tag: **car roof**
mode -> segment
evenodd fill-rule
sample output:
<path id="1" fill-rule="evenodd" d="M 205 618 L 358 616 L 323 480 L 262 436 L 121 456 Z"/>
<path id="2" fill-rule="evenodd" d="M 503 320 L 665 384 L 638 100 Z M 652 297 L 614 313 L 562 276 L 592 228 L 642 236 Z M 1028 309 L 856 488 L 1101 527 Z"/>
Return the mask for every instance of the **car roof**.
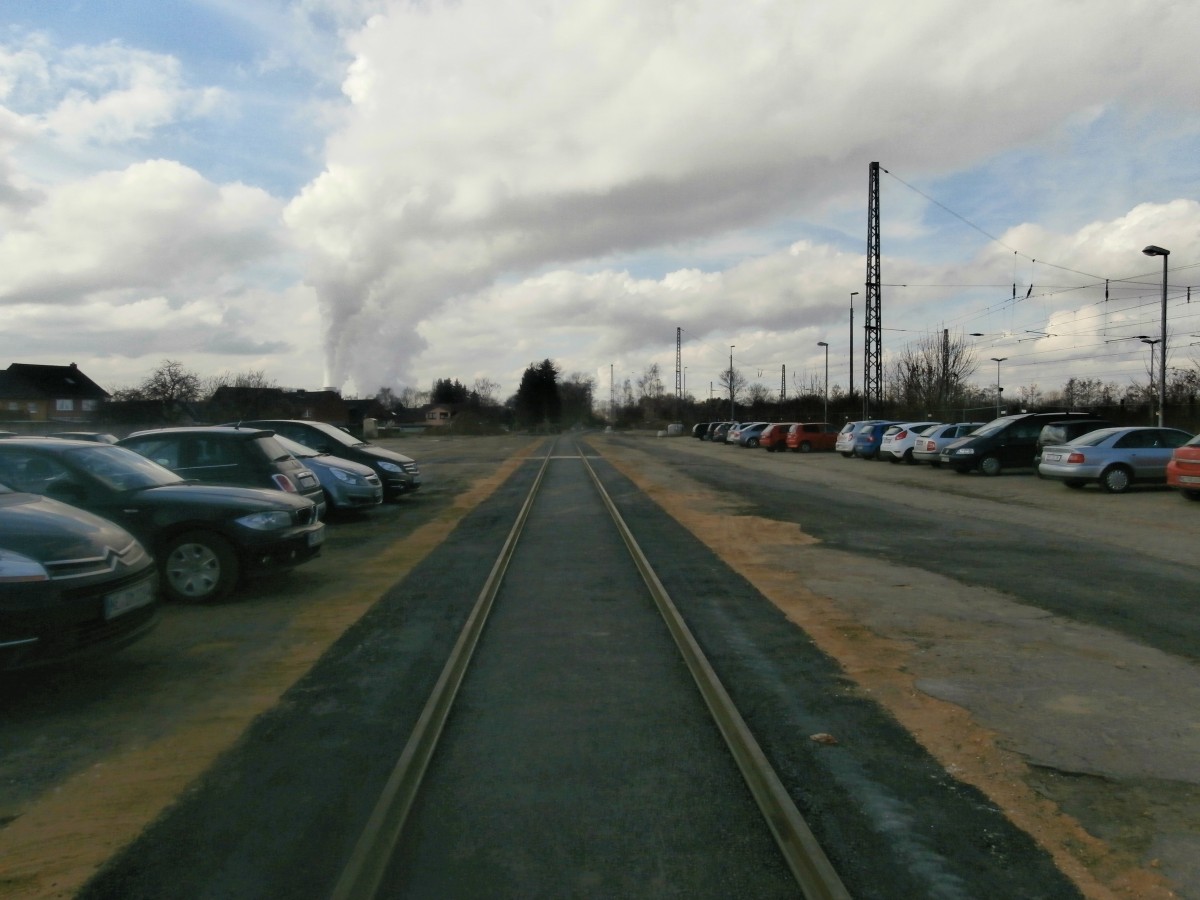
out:
<path id="1" fill-rule="evenodd" d="M 258 427 L 223 426 L 179 426 L 156 429 L 149 429 L 129 434 L 129 438 L 157 435 L 186 434 L 201 434 L 210 435 L 215 434 L 225 436 L 250 439 L 275 435 L 272 430 Z"/>

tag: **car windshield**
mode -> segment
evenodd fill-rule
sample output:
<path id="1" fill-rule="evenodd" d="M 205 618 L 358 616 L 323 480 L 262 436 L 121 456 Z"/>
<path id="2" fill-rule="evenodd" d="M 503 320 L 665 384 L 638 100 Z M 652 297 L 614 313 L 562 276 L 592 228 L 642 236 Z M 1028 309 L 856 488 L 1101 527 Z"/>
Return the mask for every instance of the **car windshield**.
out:
<path id="1" fill-rule="evenodd" d="M 923 429 L 918 433 L 922 436 L 932 436 L 940 430 L 948 427 L 934 424 Z"/>
<path id="2" fill-rule="evenodd" d="M 80 447 L 69 450 L 64 455 L 75 467 L 88 473 L 112 490 L 131 490 L 164 485 L 183 483 L 185 479 L 166 468 L 126 448 L 103 444 L 86 447 Z"/>
<path id="3" fill-rule="evenodd" d="M 305 459 L 314 458 L 322 454 L 317 451 L 303 445 L 280 434 L 276 434 L 273 439 L 285 450 L 298 459 L 303 458 Z"/>
<path id="4" fill-rule="evenodd" d="M 1003 417 L 992 421 L 977 429 L 971 436 L 987 436 L 995 433 L 1001 430 L 1016 420 L 1012 417 Z"/>
<path id="5" fill-rule="evenodd" d="M 325 435 L 334 439 L 344 446 L 362 446 L 365 442 L 359 440 L 352 435 L 340 429 L 326 423 L 314 422 L 306 423 L 311 427 L 319 430 Z"/>

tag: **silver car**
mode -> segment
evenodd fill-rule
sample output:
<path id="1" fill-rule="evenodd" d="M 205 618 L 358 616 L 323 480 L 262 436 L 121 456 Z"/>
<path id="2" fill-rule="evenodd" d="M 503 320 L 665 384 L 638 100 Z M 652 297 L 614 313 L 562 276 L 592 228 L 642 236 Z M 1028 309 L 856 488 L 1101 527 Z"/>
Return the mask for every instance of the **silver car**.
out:
<path id="1" fill-rule="evenodd" d="M 1038 470 L 1041 477 L 1060 480 L 1070 488 L 1079 488 L 1091 481 L 1097 481 L 1103 491 L 1110 493 L 1124 493 L 1135 483 L 1157 482 L 1164 483 L 1166 479 L 1166 468 L 1174 449 L 1183 445 L 1193 436 L 1189 433 L 1178 429 L 1150 427 L 1115 427 L 1096 430 L 1063 444 L 1044 447 Z"/>
<path id="2" fill-rule="evenodd" d="M 959 422 L 961 423 L 944 424 L 929 426 L 919 434 L 913 446 L 912 457 L 915 462 L 928 462 L 934 469 L 941 466 L 939 455 L 942 449 L 959 438 L 967 436 L 986 423 L 980 422 Z"/>

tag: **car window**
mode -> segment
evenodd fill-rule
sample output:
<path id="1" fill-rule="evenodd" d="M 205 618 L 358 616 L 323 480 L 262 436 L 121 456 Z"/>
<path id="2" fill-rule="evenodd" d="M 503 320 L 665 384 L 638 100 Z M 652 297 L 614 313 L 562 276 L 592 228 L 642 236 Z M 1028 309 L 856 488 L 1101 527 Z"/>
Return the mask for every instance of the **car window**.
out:
<path id="1" fill-rule="evenodd" d="M 1133 431 L 1122 436 L 1115 441 L 1113 446 L 1120 448 L 1147 448 L 1155 446 L 1157 436 L 1153 430 L 1143 430 Z"/>
<path id="2" fill-rule="evenodd" d="M 15 490 L 44 495 L 48 493 L 52 484 L 69 476 L 69 471 L 63 464 L 52 458 L 24 448 L 17 448 L 4 454 L 3 480 Z"/>
<path id="3" fill-rule="evenodd" d="M 158 463 L 168 468 L 175 469 L 180 466 L 180 442 L 177 438 L 165 437 L 149 437 L 132 439 L 126 442 L 125 446 L 141 455 Z"/>
<path id="4" fill-rule="evenodd" d="M 65 455 L 71 464 L 86 472 L 114 491 L 180 483 L 183 479 L 172 471 L 159 465 L 127 448 L 98 444 L 94 447 L 70 449 Z"/>
<path id="5" fill-rule="evenodd" d="M 1172 448 L 1177 448 L 1184 445 L 1189 442 L 1190 436 L 1185 432 L 1173 429 L 1165 429 L 1162 433 L 1162 442 L 1160 446 Z"/>
<path id="6" fill-rule="evenodd" d="M 1070 441 L 1071 445 L 1076 446 L 1097 446 L 1113 437 L 1113 435 L 1119 433 L 1121 429 L 1108 428 L 1093 431 Z"/>

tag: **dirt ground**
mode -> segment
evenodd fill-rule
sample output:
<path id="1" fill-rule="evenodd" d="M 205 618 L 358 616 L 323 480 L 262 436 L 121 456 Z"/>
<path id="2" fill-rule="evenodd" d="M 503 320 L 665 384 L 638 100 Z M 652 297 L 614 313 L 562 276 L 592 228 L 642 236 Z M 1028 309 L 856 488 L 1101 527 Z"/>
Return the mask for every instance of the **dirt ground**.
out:
<path id="1" fill-rule="evenodd" d="M 322 557 L 275 584 L 258 586 L 219 607 L 169 606 L 155 634 L 107 661 L 78 669 L 0 681 L 0 898 L 70 897 L 110 855 L 130 841 L 237 739 L 256 715 L 269 708 L 381 594 L 425 556 L 541 442 L 518 437 L 437 439 L 401 439 L 393 445 L 421 462 L 425 484 L 419 495 L 334 525 Z M 1178 897 L 1151 854 L 1187 855 L 1199 830 L 1196 794 L 1181 793 L 1174 771 L 1116 785 L 1105 760 L 1088 760 L 1097 783 L 1064 774 L 1060 746 L 1030 750 L 1009 732 L 1012 713 L 995 709 L 971 690 L 995 675 L 994 649 L 1005 647 L 1016 670 L 1042 653 L 1100 654 L 1104 673 L 1152 668 L 1164 679 L 1194 684 L 1195 672 L 1172 672 L 1161 659 L 1144 660 L 1131 648 L 1100 643 L 999 597 L 987 599 L 986 614 L 955 607 L 956 590 L 924 573 L 842 558 L 794 525 L 746 519 L 729 529 L 729 516 L 740 514 L 736 500 L 690 481 L 660 459 L 652 439 L 625 449 L 599 436 L 593 444 L 685 526 L 776 604 L 826 652 L 837 659 L 860 688 L 893 713 L 955 776 L 978 787 L 1042 844 L 1089 897 Z M 1088 691 L 1075 685 L 1054 695 L 1064 718 Z M 1190 744 L 1165 754 L 1168 760 L 1195 761 Z M 905 597 L 903 615 L 887 602 L 889 591 Z M 946 482 L 951 491 L 971 492 L 977 483 Z M 738 457 L 763 466 L 765 454 Z M 687 444 L 688 452 L 721 451 Z M 912 598 L 930 598 L 914 612 Z M 1176 551 L 1192 553 L 1194 538 Z"/>

